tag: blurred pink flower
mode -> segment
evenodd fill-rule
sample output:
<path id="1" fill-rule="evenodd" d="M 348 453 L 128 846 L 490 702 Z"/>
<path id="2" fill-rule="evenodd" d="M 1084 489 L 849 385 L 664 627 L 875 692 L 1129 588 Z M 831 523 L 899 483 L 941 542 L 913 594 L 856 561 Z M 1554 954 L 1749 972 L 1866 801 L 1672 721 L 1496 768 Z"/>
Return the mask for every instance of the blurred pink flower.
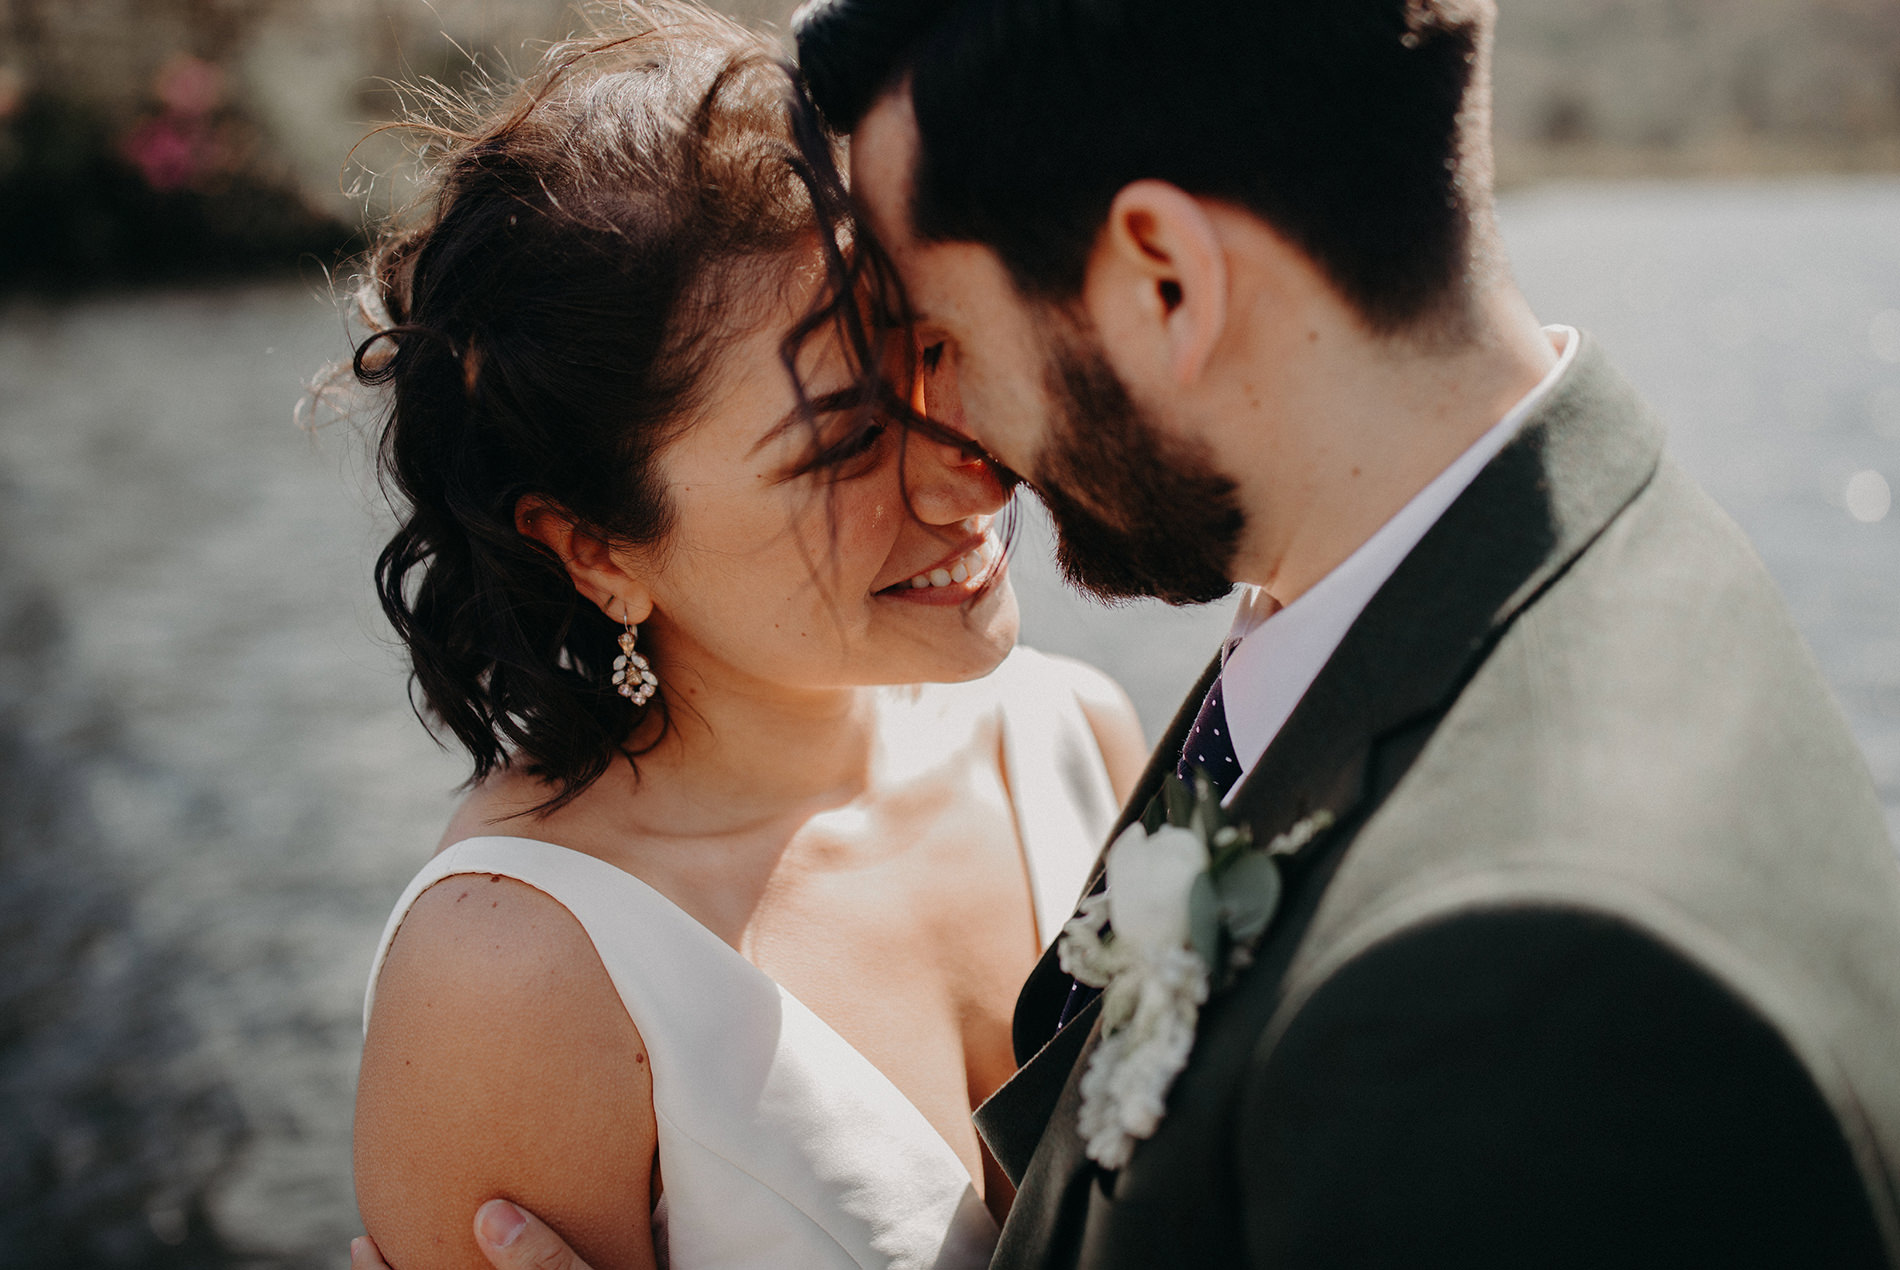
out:
<path id="1" fill-rule="evenodd" d="M 162 110 L 138 124 L 121 140 L 121 154 L 135 167 L 152 190 L 170 192 L 196 185 L 223 165 L 227 156 L 214 133 L 211 118 L 223 98 L 224 74 L 217 66 L 186 54 L 175 54 L 159 67 L 152 80 L 152 91 Z"/>
<path id="2" fill-rule="evenodd" d="M 203 131 L 167 117 L 147 120 L 126 136 L 121 148 L 124 157 L 135 166 L 150 187 L 163 193 L 178 190 L 192 183 L 204 167 Z"/>

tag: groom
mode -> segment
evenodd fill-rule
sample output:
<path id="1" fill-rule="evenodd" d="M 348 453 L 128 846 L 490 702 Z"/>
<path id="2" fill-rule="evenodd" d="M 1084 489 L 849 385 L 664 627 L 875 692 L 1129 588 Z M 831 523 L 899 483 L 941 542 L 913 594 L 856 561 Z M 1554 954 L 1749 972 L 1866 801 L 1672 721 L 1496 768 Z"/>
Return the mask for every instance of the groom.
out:
<path id="1" fill-rule="evenodd" d="M 1047 956 L 1024 988 L 1014 1026 L 1021 1071 L 977 1116 L 992 1151 L 1020 1188 L 995 1261 L 999 1267 L 1900 1266 L 1900 873 L 1864 765 L 1763 569 L 1733 524 L 1662 454 L 1662 429 L 1585 333 L 1538 325 L 1508 276 L 1492 217 L 1485 0 L 820 0 L 799 21 L 800 57 L 821 110 L 853 136 L 853 185 L 961 399 L 961 424 L 1050 505 L 1069 577 L 1098 594 L 1198 602 L 1246 588 L 1235 627 L 1158 750 L 1127 824 L 1177 765 L 1204 768 L 1259 844 L 1300 825 L 1331 825 L 1277 863 L 1284 893 L 1246 968 L 1208 998 L 1159 1116 L 1085 1139 L 1080 1124 L 1105 1030 L 1101 999 Z M 565 1265 L 532 1220 L 496 1264 Z"/>

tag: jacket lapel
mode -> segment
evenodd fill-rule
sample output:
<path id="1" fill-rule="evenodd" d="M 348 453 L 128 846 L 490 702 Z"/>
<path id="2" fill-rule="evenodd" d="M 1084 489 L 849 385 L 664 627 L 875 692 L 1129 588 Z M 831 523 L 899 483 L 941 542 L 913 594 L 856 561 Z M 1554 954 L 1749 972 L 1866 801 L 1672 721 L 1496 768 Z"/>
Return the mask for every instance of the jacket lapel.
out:
<path id="1" fill-rule="evenodd" d="M 1368 810 L 1368 792 L 1389 792 L 1442 711 L 1477 669 L 1513 617 L 1542 592 L 1648 483 L 1661 456 L 1661 426 L 1587 335 L 1575 362 L 1540 409 L 1433 526 L 1367 606 L 1229 804 L 1262 843 L 1322 808 L 1334 814 L 1339 828 L 1321 838 L 1312 855 L 1338 857 Z M 1018 1004 L 1014 1038 L 1022 1069 L 976 1112 L 978 1129 L 1011 1179 L 1022 1179 L 1050 1119 L 1091 1046 L 1099 1009 L 1092 1005 L 1051 1038 L 1069 983 L 1050 949 L 1030 977 Z M 1115 829 L 1131 824 L 1169 771 L 1219 664 L 1216 658 L 1179 711 Z M 1380 742 L 1410 731 L 1417 744 L 1380 748 Z M 1298 937 L 1295 929 L 1275 929 L 1269 942 Z M 1310 876 L 1315 860 L 1300 860 L 1297 873 Z M 1089 889 L 1100 879 L 1099 859 Z"/>

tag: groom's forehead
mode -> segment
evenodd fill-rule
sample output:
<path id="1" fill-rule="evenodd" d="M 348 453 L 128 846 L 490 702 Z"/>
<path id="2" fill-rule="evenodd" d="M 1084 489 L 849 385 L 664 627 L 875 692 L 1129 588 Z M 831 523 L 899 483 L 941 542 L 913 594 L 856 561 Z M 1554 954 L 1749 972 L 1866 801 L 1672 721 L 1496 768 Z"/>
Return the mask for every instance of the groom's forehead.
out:
<path id="1" fill-rule="evenodd" d="M 854 194 L 870 218 L 872 230 L 888 250 L 901 251 L 912 239 L 910 208 L 919 135 L 906 84 L 881 94 L 850 137 L 850 168 Z"/>
<path id="2" fill-rule="evenodd" d="M 866 218 L 868 229 L 890 257 L 905 288 L 910 314 L 919 323 L 942 321 L 953 325 L 998 317 L 997 303 L 1020 300 L 995 249 L 975 242 L 920 239 L 915 232 L 912 210 L 915 170 L 920 149 L 919 135 L 906 84 L 881 95 L 851 135 L 850 165 L 855 199 Z"/>

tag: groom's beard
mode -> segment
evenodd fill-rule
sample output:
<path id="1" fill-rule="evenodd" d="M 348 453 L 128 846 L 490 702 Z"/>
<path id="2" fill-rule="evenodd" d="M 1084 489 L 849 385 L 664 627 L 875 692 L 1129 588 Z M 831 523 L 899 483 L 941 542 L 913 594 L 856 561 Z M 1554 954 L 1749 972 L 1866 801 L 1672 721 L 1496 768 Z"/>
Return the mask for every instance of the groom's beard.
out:
<path id="1" fill-rule="evenodd" d="M 1245 522 L 1235 483 L 1214 470 L 1200 448 L 1163 433 L 1128 393 L 1090 332 L 1071 330 L 1050 353 L 1047 375 L 1052 435 L 1032 484 L 1049 510 L 1058 532 L 1057 561 L 1068 583 L 1105 601 L 1152 597 L 1174 605 L 1206 603 L 1224 596 L 1232 587 L 1231 567 Z"/>

